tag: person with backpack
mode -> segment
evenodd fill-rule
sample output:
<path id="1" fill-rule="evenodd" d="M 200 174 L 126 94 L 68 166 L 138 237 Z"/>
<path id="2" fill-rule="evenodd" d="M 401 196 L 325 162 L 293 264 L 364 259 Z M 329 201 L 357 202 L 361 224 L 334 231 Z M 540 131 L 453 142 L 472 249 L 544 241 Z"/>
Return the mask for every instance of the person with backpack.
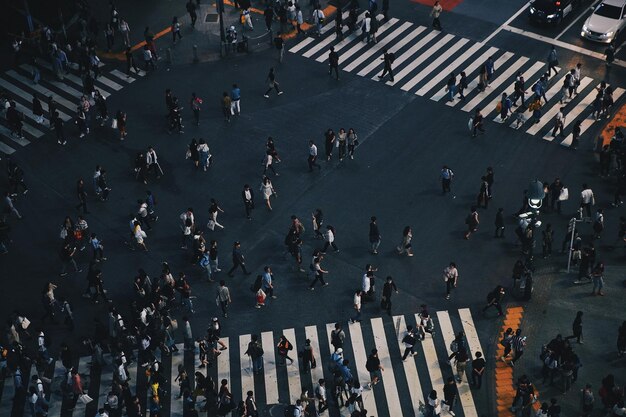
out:
<path id="1" fill-rule="evenodd" d="M 336 323 L 334 327 L 335 327 L 331 332 L 331 344 L 334 348 L 336 353 L 340 348 L 341 350 L 343 347 L 344 342 L 345 338 L 345 332 L 344 332 L 340 323 Z"/>
<path id="2" fill-rule="evenodd" d="M 288 359 L 292 365 L 294 361 L 289 355 L 289 351 L 293 350 L 293 346 L 284 335 L 281 335 L 277 346 L 279 358 L 282 358 L 282 363 L 277 364 L 282 366 L 286 365 L 286 360 Z"/>
<path id="3" fill-rule="evenodd" d="M 505 288 L 499 285 L 487 295 L 487 305 L 482 309 L 483 313 L 487 311 L 491 307 L 495 307 L 498 311 L 498 316 L 502 316 L 503 314 L 502 308 L 500 304 L 503 298 L 505 293 Z"/>
<path id="4" fill-rule="evenodd" d="M 454 339 L 451 343 L 449 349 L 453 352 L 449 355 L 448 360 L 448 364 L 450 364 L 450 361 L 457 356 L 459 351 L 461 348 L 465 348 L 465 344 L 464 337 L 465 335 L 463 331 L 459 331 L 456 335 Z"/>
<path id="5" fill-rule="evenodd" d="M 381 373 L 384 369 L 378 356 L 378 352 L 376 348 L 373 348 L 370 355 L 367 358 L 365 366 L 370 374 L 371 381 L 368 385 L 369 390 L 370 389 L 379 382 L 382 377 Z"/>
<path id="6" fill-rule="evenodd" d="M 258 335 L 253 334 L 249 343 L 247 349 L 244 354 L 249 356 L 252 363 L 252 369 L 255 374 L 259 374 L 263 367 L 263 359 L 264 351 L 259 340 Z"/>
<path id="7" fill-rule="evenodd" d="M 393 52 L 387 52 L 389 51 L 385 48 L 383 51 L 384 54 L 382 59 L 384 62 L 384 66 L 383 73 L 377 77 L 382 80 L 388 72 L 390 79 L 390 80 L 393 84 L 394 78 L 392 65 L 395 59 L 395 56 Z"/>

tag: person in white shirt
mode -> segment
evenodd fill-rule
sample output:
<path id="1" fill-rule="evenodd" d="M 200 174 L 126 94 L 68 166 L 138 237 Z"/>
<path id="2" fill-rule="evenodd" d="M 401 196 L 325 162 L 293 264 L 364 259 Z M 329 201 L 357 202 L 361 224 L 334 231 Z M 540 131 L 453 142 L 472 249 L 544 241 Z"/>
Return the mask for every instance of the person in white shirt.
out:
<path id="1" fill-rule="evenodd" d="M 326 390 L 325 381 L 323 378 L 318 380 L 318 385 L 315 390 L 315 397 L 318 401 L 318 409 L 317 411 L 318 415 L 328 409 L 327 399 L 326 394 Z"/>
<path id="2" fill-rule="evenodd" d="M 318 154 L 318 150 L 317 147 L 312 140 L 310 141 L 309 142 L 309 153 L 308 160 L 309 172 L 311 172 L 312 171 L 314 166 L 318 167 L 319 170 L 321 170 L 321 166 L 316 162 Z"/>
<path id="3" fill-rule="evenodd" d="M 324 22 L 325 16 L 323 12 L 319 7 L 320 6 L 316 6 L 315 10 L 313 12 L 313 21 L 316 27 L 316 34 L 318 37 L 321 36 L 321 31 L 322 25 Z"/>
<path id="4" fill-rule="evenodd" d="M 574 88 L 574 95 L 575 95 L 579 94 L 577 90 L 580 84 L 581 72 L 582 63 L 577 63 L 576 68 L 572 70 L 575 85 Z"/>
<path id="5" fill-rule="evenodd" d="M 552 136 L 555 137 L 556 135 L 557 130 L 561 131 L 560 132 L 560 136 L 564 137 L 563 129 L 565 121 L 565 116 L 563 112 L 565 107 L 561 107 L 555 118 L 555 124 L 554 128 L 552 132 Z"/>
<path id="6" fill-rule="evenodd" d="M 335 243 L 335 230 L 333 226 L 329 225 L 328 224 L 327 229 L 327 230 L 324 236 L 325 240 L 325 244 L 323 248 L 322 249 L 322 254 L 324 254 L 330 245 L 331 246 L 332 246 L 335 252 L 339 252 L 339 250 L 336 244 Z"/>
<path id="7" fill-rule="evenodd" d="M 363 21 L 361 29 L 362 29 L 363 34 L 363 38 L 366 43 L 369 43 L 370 39 L 371 31 L 371 17 L 369 12 L 366 12 L 365 17 Z"/>
<path id="8" fill-rule="evenodd" d="M 150 224 L 148 209 L 148 205 L 147 204 L 144 200 L 138 199 L 137 202 L 139 206 L 138 211 L 138 215 L 140 222 L 148 229 L 146 230 L 151 230 L 152 228 Z"/>
<path id="9" fill-rule="evenodd" d="M 355 310 L 355 316 L 349 319 L 350 324 L 358 322 L 362 321 L 361 320 L 361 302 L 362 292 L 361 290 L 357 290 L 354 295 L 353 302 L 353 307 Z"/>
<path id="10" fill-rule="evenodd" d="M 149 173 L 152 169 L 155 173 L 158 180 L 163 172 L 158 162 L 158 158 L 156 153 L 154 149 L 150 145 L 146 154 L 146 164 L 148 167 L 147 172 Z"/>
<path id="11" fill-rule="evenodd" d="M 296 402 L 293 415 L 295 417 L 304 417 L 305 415 L 301 400 L 297 399 Z"/>
<path id="12" fill-rule="evenodd" d="M 587 215 L 586 217 L 591 218 L 591 206 L 595 205 L 595 200 L 593 192 L 585 182 L 582 187 L 583 189 L 581 193 L 581 200 L 580 207 L 586 211 Z"/>

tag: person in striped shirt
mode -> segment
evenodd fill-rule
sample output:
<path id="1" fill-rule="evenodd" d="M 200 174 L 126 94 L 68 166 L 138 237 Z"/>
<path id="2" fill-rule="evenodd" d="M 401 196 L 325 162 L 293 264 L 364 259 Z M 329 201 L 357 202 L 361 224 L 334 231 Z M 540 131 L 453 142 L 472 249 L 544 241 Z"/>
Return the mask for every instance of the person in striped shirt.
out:
<path id="1" fill-rule="evenodd" d="M 515 353 L 513 358 L 511 362 L 510 361 L 511 366 L 515 366 L 515 364 L 520 358 L 523 355 L 526 344 L 526 337 L 521 335 L 522 332 L 521 329 L 517 329 L 515 335 L 512 340 L 511 344 Z"/>

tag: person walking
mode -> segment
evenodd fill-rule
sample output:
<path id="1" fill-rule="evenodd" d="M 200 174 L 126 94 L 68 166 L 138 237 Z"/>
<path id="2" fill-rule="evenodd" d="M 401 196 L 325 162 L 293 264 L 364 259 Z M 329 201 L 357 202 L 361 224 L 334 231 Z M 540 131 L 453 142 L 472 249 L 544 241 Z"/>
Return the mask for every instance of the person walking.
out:
<path id="1" fill-rule="evenodd" d="M 339 80 L 339 56 L 337 52 L 335 50 L 334 46 L 331 46 L 330 48 L 328 61 L 329 59 L 329 75 L 333 76 L 332 75 L 333 71 L 334 71 L 336 76 L 336 80 Z"/>
<path id="2" fill-rule="evenodd" d="M 403 345 L 404 343 L 405 349 L 402 358 L 404 362 L 410 353 L 411 356 L 415 355 L 414 348 L 416 341 L 416 337 L 414 327 L 408 324 L 406 333 L 402 340 Z"/>
<path id="3" fill-rule="evenodd" d="M 283 94 L 283 90 L 282 92 L 279 87 L 279 83 L 276 80 L 274 69 L 275 68 L 271 67 L 267 76 L 266 80 L 268 83 L 269 88 L 266 91 L 264 95 L 265 98 L 269 98 L 269 94 L 272 90 L 274 88 L 279 96 Z"/>
<path id="4" fill-rule="evenodd" d="M 246 351 L 244 354 L 249 356 L 252 365 L 252 369 L 254 374 L 259 374 L 263 368 L 263 359 L 264 351 L 258 336 L 259 335 L 253 334 L 249 343 Z"/>
<path id="5" fill-rule="evenodd" d="M 589 222 L 591 218 L 591 206 L 595 205 L 595 201 L 594 194 L 590 187 L 585 183 L 582 186 L 581 196 L 580 209 L 586 211 L 586 216 Z"/>
<path id="6" fill-rule="evenodd" d="M 505 294 L 505 288 L 499 285 L 487 295 L 487 305 L 483 308 L 482 313 L 486 312 L 489 308 L 494 307 L 498 310 L 498 317 L 503 315 L 501 304 L 503 298 Z"/>
<path id="7" fill-rule="evenodd" d="M 399 255 L 406 253 L 408 257 L 413 257 L 412 246 L 412 230 L 410 226 L 406 226 L 403 231 L 403 236 L 400 245 L 396 248 Z"/>
<path id="8" fill-rule="evenodd" d="M 465 232 L 464 239 L 469 240 L 471 234 L 477 231 L 480 222 L 478 213 L 476 207 L 472 206 L 470 209 L 470 214 L 466 218 L 465 223 L 469 229 Z"/>
<path id="9" fill-rule="evenodd" d="M 615 59 L 615 49 L 613 45 L 613 43 L 610 43 L 605 50 L 604 55 L 605 53 L 605 58 L 606 62 L 605 62 L 607 69 L 611 67 L 612 64 Z"/>
<path id="10" fill-rule="evenodd" d="M 449 300 L 450 298 L 450 294 L 453 289 L 457 287 L 458 275 L 458 271 L 455 263 L 451 262 L 443 271 L 443 278 L 446 285 L 446 299 Z"/>
<path id="11" fill-rule="evenodd" d="M 228 275 L 233 278 L 234 272 L 238 267 L 241 267 L 244 274 L 249 275 L 252 273 L 246 270 L 245 261 L 243 254 L 241 252 L 241 246 L 239 241 L 235 241 L 233 245 L 232 255 L 233 267 L 228 271 Z"/>
<path id="12" fill-rule="evenodd" d="M 436 0 L 432 10 L 429 16 L 433 18 L 432 25 L 435 30 L 442 31 L 442 27 L 440 21 L 440 16 L 443 10 L 439 0 Z"/>
<path id="13" fill-rule="evenodd" d="M 224 280 L 220 280 L 219 287 L 216 292 L 217 295 L 216 300 L 220 307 L 222 311 L 223 317 L 228 318 L 228 308 L 232 301 L 229 288 L 226 285 Z"/>
<path id="14" fill-rule="evenodd" d="M 249 185 L 245 183 L 242 193 L 242 198 L 244 203 L 247 219 L 252 220 L 251 213 L 254 208 L 254 197 L 253 192 Z"/>
<path id="15" fill-rule="evenodd" d="M 313 347 L 312 347 L 310 339 L 306 339 L 303 349 L 298 355 L 302 357 L 303 367 L 305 372 L 309 372 L 312 369 L 316 368 L 317 366 L 315 355 L 313 351 Z"/>
<path id="16" fill-rule="evenodd" d="M 284 46 L 284 41 L 282 37 L 282 33 L 283 32 L 279 31 L 276 36 L 273 40 L 275 48 L 277 49 L 278 59 L 279 63 L 282 63 L 283 61 L 285 47 Z"/>
<path id="17" fill-rule="evenodd" d="M 603 275 L 604 269 L 604 264 L 601 262 L 597 262 L 592 271 L 593 288 L 591 294 L 592 295 L 598 295 L 602 296 L 606 295 L 602 292 L 604 285 Z M 596 288 L 599 289 L 596 294 Z"/>
<path id="18" fill-rule="evenodd" d="M 317 163 L 318 151 L 317 147 L 311 139 L 309 142 L 308 160 L 309 172 L 313 171 L 312 170 L 315 165 L 320 171 L 322 166 Z"/>
<path id="19" fill-rule="evenodd" d="M 203 102 L 201 98 L 197 96 L 195 92 L 192 92 L 192 94 L 190 100 L 190 105 L 196 125 L 199 126 L 200 114 L 201 106 Z"/>
<path id="20" fill-rule="evenodd" d="M 293 350 L 293 346 L 291 342 L 287 339 L 285 335 L 280 335 L 279 341 L 277 345 L 278 357 L 277 365 L 285 366 L 287 358 L 290 362 L 292 365 L 294 361 L 289 355 L 289 351 Z"/>
<path id="21" fill-rule="evenodd" d="M 377 223 L 377 218 L 374 216 L 372 216 L 369 226 L 369 238 L 371 253 L 375 255 L 378 254 L 378 248 L 381 241 L 381 237 Z"/>
<path id="22" fill-rule="evenodd" d="M 349 319 L 349 324 L 351 324 L 362 321 L 361 320 L 361 308 L 362 292 L 360 289 L 355 292 L 353 299 L 353 307 L 355 311 L 355 315 Z"/>
<path id="23" fill-rule="evenodd" d="M 552 46 L 547 58 L 548 66 L 547 77 L 550 77 L 551 75 L 552 70 L 554 70 L 556 76 L 558 73 L 558 71 L 556 67 L 560 64 L 559 63 L 557 56 L 557 52 L 555 46 Z"/>
<path id="24" fill-rule="evenodd" d="M 455 382 L 454 377 L 449 377 L 445 385 L 444 383 L 443 392 L 444 398 L 441 402 L 442 407 L 446 406 L 448 413 L 452 416 L 456 416 L 452 409 L 456 403 L 457 393 L 457 388 Z"/>
<path id="25" fill-rule="evenodd" d="M 485 130 L 483 126 L 483 116 L 480 110 L 480 108 L 476 108 L 475 114 L 474 115 L 472 119 L 472 131 L 473 129 L 472 137 L 476 137 L 477 133 L 477 131 L 479 131 L 484 134 Z"/>
<path id="26" fill-rule="evenodd" d="M 594 238 L 596 239 L 600 239 L 602 232 L 604 229 L 604 217 L 603 210 L 602 208 L 598 208 L 594 216 L 593 228 L 594 234 Z"/>
<path id="27" fill-rule="evenodd" d="M 84 214 L 88 214 L 90 213 L 87 208 L 87 194 L 85 188 L 84 180 L 81 177 L 77 182 L 76 190 L 77 196 L 79 203 L 75 207 L 78 211 L 82 206 L 83 212 Z"/>
<path id="28" fill-rule="evenodd" d="M 565 337 L 565 340 L 576 338 L 579 344 L 583 344 L 583 329 L 582 318 L 584 313 L 582 311 L 578 311 L 572 325 L 572 335 Z"/>
<path id="29" fill-rule="evenodd" d="M 552 131 L 552 137 L 556 137 L 557 130 L 561 132 L 558 134 L 562 137 L 564 137 L 565 136 L 563 132 L 564 125 L 566 117 L 565 116 L 563 112 L 564 112 L 565 108 L 561 107 L 555 117 L 555 123 L 554 127 Z"/>
<path id="30" fill-rule="evenodd" d="M 398 293 L 398 289 L 391 276 L 388 276 L 384 285 L 383 286 L 381 302 L 381 308 L 387 311 L 387 312 L 391 317 L 391 305 L 392 307 L 391 298 L 393 293 Z"/>
<path id="31" fill-rule="evenodd" d="M 383 56 L 382 60 L 384 61 L 384 68 L 382 74 L 377 77 L 380 79 L 384 79 L 385 75 L 389 73 L 390 80 L 393 84 L 394 78 L 393 70 L 392 66 L 395 59 L 395 56 L 393 52 L 389 52 L 386 48 L 383 51 Z"/>
<path id="32" fill-rule="evenodd" d="M 504 222 L 504 210 L 503 208 L 499 208 L 495 218 L 495 233 L 494 237 L 497 238 L 504 238 L 505 223 Z"/>
<path id="33" fill-rule="evenodd" d="M 382 379 L 382 373 L 384 369 L 378 356 L 378 352 L 376 348 L 373 348 L 370 354 L 367 358 L 365 366 L 370 374 L 370 381 L 368 384 L 368 388 L 371 389 Z"/>
<path id="34" fill-rule="evenodd" d="M 237 84 L 233 84 L 232 87 L 230 96 L 231 100 L 231 114 L 239 116 L 241 112 L 240 107 L 241 95 L 241 91 Z"/>
<path id="35" fill-rule="evenodd" d="M 310 267 L 314 275 L 314 279 L 309 286 L 310 291 L 315 289 L 315 285 L 319 280 L 323 287 L 330 285 L 324 281 L 324 274 L 327 274 L 329 271 L 322 269 L 320 264 L 323 259 L 323 255 L 320 253 L 314 257 L 312 263 Z"/>
<path id="36" fill-rule="evenodd" d="M 322 254 L 325 254 L 330 245 L 332 247 L 336 253 L 340 251 L 335 243 L 335 236 L 336 232 L 334 227 L 330 225 L 326 225 L 327 230 L 324 235 L 325 243 L 321 251 Z"/>
<path id="37" fill-rule="evenodd" d="M 451 192 L 451 182 L 454 176 L 453 172 L 447 165 L 443 165 L 443 166 L 440 173 L 442 189 L 442 194 L 446 195 L 444 194 L 447 192 Z"/>
<path id="38" fill-rule="evenodd" d="M 520 359 L 524 352 L 527 338 L 524 336 L 522 336 L 522 332 L 520 328 L 515 331 L 515 336 L 513 336 L 511 341 L 511 345 L 515 353 L 514 354 L 513 358 L 510 363 L 511 366 L 514 367 L 516 362 Z"/>
<path id="39" fill-rule="evenodd" d="M 272 207 L 270 202 L 270 198 L 277 195 L 269 178 L 264 175 L 260 189 L 261 193 L 262 193 L 265 204 L 269 211 L 272 211 Z"/>

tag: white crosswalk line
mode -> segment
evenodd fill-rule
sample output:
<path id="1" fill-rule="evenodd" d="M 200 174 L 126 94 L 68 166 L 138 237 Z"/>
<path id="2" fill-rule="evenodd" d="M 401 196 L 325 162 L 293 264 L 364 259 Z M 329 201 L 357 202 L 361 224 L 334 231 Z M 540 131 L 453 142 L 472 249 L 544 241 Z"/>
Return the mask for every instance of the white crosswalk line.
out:
<path id="1" fill-rule="evenodd" d="M 294 328 L 284 329 L 283 334 L 291 343 L 294 347 L 293 363 L 285 365 L 287 370 L 289 394 L 290 395 L 289 402 L 291 404 L 295 403 L 296 400 L 299 399 L 302 392 L 302 387 L 300 379 L 299 360 L 297 352 L 299 349 L 300 344 L 297 343 Z M 313 392 L 309 392 L 309 396 L 313 396 Z"/>
<path id="2" fill-rule="evenodd" d="M 425 61 L 432 55 L 436 52 L 443 47 L 454 38 L 454 35 L 447 34 L 441 39 L 440 39 L 428 49 L 418 56 L 411 60 L 408 65 L 403 68 L 398 72 L 394 74 L 394 82 L 388 81 L 386 85 L 394 85 L 396 84 L 405 77 L 411 72 Z M 398 64 L 395 61 L 394 63 L 397 69 Z M 378 80 L 378 77 L 374 76 L 373 79 Z"/>
<path id="3" fill-rule="evenodd" d="M 361 323 L 357 322 L 349 325 L 348 328 L 350 335 L 352 348 L 355 360 L 353 369 L 356 368 L 359 383 L 364 389 L 362 396 L 365 409 L 370 410 L 376 410 L 376 402 L 373 390 L 369 390 L 365 388 L 370 381 L 369 372 L 366 370 L 365 365 L 367 358 L 366 350 L 363 339 L 361 327 Z"/>
<path id="4" fill-rule="evenodd" d="M 6 155 L 10 155 L 14 153 L 15 151 L 16 150 L 2 142 L 0 142 L 0 152 L 6 154 Z"/>
<path id="5" fill-rule="evenodd" d="M 178 353 L 171 353 L 171 386 L 169 390 L 170 392 L 170 417 L 183 417 L 183 403 L 184 399 L 178 398 L 179 387 L 178 389 L 178 384 L 175 380 L 178 376 L 178 368 L 181 364 L 184 368 L 184 345 L 183 343 L 175 345 L 178 349 Z"/>
<path id="6" fill-rule="evenodd" d="M 82 88 L 82 82 L 81 78 L 70 73 L 70 74 L 63 73 L 63 77 L 64 81 L 66 79 L 70 81 L 76 85 Z M 56 80 L 56 75 L 55 75 L 51 65 L 48 62 L 44 61 L 38 62 L 39 66 L 48 70 L 54 75 L 54 76 Z"/>
<path id="7" fill-rule="evenodd" d="M 116 69 L 114 69 L 109 73 L 112 75 L 120 79 L 121 80 L 128 82 L 126 83 L 131 83 L 135 81 L 136 79 Z"/>
<path id="8" fill-rule="evenodd" d="M 362 34 L 357 30 L 356 30 L 338 43 L 334 45 L 335 52 L 340 52 L 344 48 L 349 45 L 352 41 L 357 40 L 358 43 L 362 43 L 366 46 L 365 42 L 361 40 Z M 328 54 L 323 54 L 316 58 L 316 62 L 325 62 L 328 58 Z M 376 17 L 379 22 L 383 19 L 383 15 L 377 15 Z M 385 26 L 384 24 L 380 27 Z"/>
<path id="9" fill-rule="evenodd" d="M 409 22 L 405 22 L 397 28 L 391 33 L 384 37 L 369 49 L 358 56 L 345 66 L 342 70 L 347 72 L 351 71 L 363 63 L 373 55 L 380 52 L 382 50 L 391 42 L 409 28 L 413 26 L 413 24 Z M 419 25 L 415 30 L 418 34 L 425 30 L 425 27 Z M 342 57 L 340 57 L 340 63 L 343 62 Z M 410 32 L 406 35 L 409 36 Z"/>
<path id="10" fill-rule="evenodd" d="M 103 356 L 105 363 L 102 367 L 100 376 L 99 385 L 99 392 L 98 397 L 93 399 L 98 408 L 103 407 L 106 402 L 108 394 L 112 389 L 113 385 L 113 377 L 116 370 L 116 365 L 113 358 L 110 353 L 105 353 Z"/>
<path id="11" fill-rule="evenodd" d="M 498 48 L 491 47 L 486 51 L 478 58 L 473 60 L 472 64 L 471 64 L 462 71 L 465 72 L 468 79 L 471 79 L 472 73 L 482 65 L 490 56 L 494 56 L 498 51 Z M 446 96 L 445 85 L 437 93 L 431 97 L 431 100 L 436 101 L 440 100 Z M 438 82 L 440 82 L 448 75 L 444 73 L 441 78 Z M 468 85 L 468 91 L 471 91 L 470 87 L 471 81 Z"/>
<path id="12" fill-rule="evenodd" d="M 239 335 L 240 361 L 241 377 L 240 377 L 242 388 L 241 398 L 246 398 L 248 391 L 253 390 L 254 392 L 254 377 L 252 365 L 252 362 L 249 356 L 244 354 L 246 353 L 248 347 L 248 343 L 251 341 L 251 337 L 250 333 L 245 335 Z"/>
<path id="13" fill-rule="evenodd" d="M 423 96 L 431 90 L 442 82 L 445 78 L 449 76 L 451 72 L 457 73 L 456 69 L 461 65 L 480 49 L 483 45 L 479 43 L 474 43 L 472 46 L 464 51 L 463 54 L 458 57 L 443 70 L 439 71 L 436 75 L 430 78 L 426 84 L 417 90 L 415 94 L 419 96 Z"/>
<path id="14" fill-rule="evenodd" d="M 12 135 L 10 129 L 6 128 L 4 125 L 0 125 L 0 134 L 10 140 L 20 145 L 21 146 L 25 146 L 29 144 L 31 142 L 26 139 L 20 138 L 14 135 Z"/>
<path id="15" fill-rule="evenodd" d="M 581 125 L 581 135 L 593 124 L 596 122 L 596 121 L 591 112 L 582 122 Z M 625 90 L 621 88 L 616 88 L 613 92 L 613 98 L 615 102 L 624 94 Z M 570 146 L 572 142 L 572 134 L 570 133 L 561 143 L 562 146 Z"/>
<path id="16" fill-rule="evenodd" d="M 412 410 L 416 417 L 422 417 L 419 410 L 420 406 L 420 402 L 425 403 L 423 400 L 423 392 L 417 369 L 417 365 L 414 358 L 410 356 L 403 362 L 403 366 L 406 379 L 412 406 Z M 397 340 L 401 354 L 404 354 L 405 347 L 402 341 L 406 332 L 406 324 L 404 316 L 394 316 L 393 321 L 400 330 Z"/>
<path id="17" fill-rule="evenodd" d="M 62 97 L 58 94 L 51 91 L 39 84 L 34 84 L 29 80 L 13 70 L 10 70 L 5 73 L 12 78 L 18 81 L 32 89 L 38 92 L 47 96 L 53 95 L 56 102 L 72 112 L 75 112 L 77 106 L 69 101 Z"/>
<path id="18" fill-rule="evenodd" d="M 462 324 L 463 328 L 468 344 L 470 357 L 473 358 L 476 352 L 480 352 L 484 355 L 485 353 L 481 346 L 480 342 L 474 322 L 469 308 L 463 308 L 458 310 L 459 314 Z"/>
<path id="19" fill-rule="evenodd" d="M 545 67 L 545 64 L 541 62 L 535 62 L 529 69 L 522 74 L 522 76 L 526 82 L 532 78 L 538 71 Z M 483 117 L 486 119 L 491 112 L 495 110 L 497 105 L 501 100 L 501 95 L 494 98 L 488 105 L 484 106 Z M 515 85 L 515 80 L 506 88 L 502 90 L 502 93 L 507 93 L 513 104 L 513 100 L 512 96 L 514 91 Z M 501 123 L 499 114 L 496 114 L 496 119 L 493 120 Z M 513 112 L 516 111 L 512 107 Z"/>
<path id="20" fill-rule="evenodd" d="M 319 344 L 318 334 L 316 326 L 307 326 L 305 329 L 305 337 L 310 340 L 313 353 L 314 357 L 316 360 L 316 367 L 310 370 L 311 387 L 315 388 L 317 386 L 319 379 L 324 379 L 323 371 L 326 357 L 322 355 Z M 303 383 L 304 381 L 304 386 L 308 386 L 308 378 L 305 377 Z"/>
<path id="21" fill-rule="evenodd" d="M 11 417 L 12 410 L 13 406 L 13 399 L 15 394 L 14 377 L 13 373 L 7 372 L 7 376 L 4 380 L 3 387 L 1 394 L 0 409 L 0 417 Z M 22 380 L 25 380 L 24 376 Z"/>
<path id="22" fill-rule="evenodd" d="M 403 415 L 397 386 L 386 337 L 382 319 L 382 317 L 371 319 L 372 331 L 378 352 L 379 358 L 384 369 L 382 377 L 382 381 L 387 402 L 387 406 L 390 416 L 401 416 Z"/>
<path id="23" fill-rule="evenodd" d="M 307 46 L 312 43 L 316 40 L 314 37 L 308 36 L 310 37 L 307 37 L 299 43 L 290 49 L 289 50 L 290 53 L 296 53 Z"/>
<path id="24" fill-rule="evenodd" d="M 146 72 L 145 71 L 140 69 L 137 71 L 133 68 L 131 68 L 131 72 L 134 72 L 136 76 L 137 75 L 141 77 L 145 76 L 146 74 Z"/>
<path id="25" fill-rule="evenodd" d="M 469 40 L 462 37 L 460 40 L 447 49 L 433 61 L 422 70 L 415 76 L 400 88 L 405 91 L 408 91 L 421 82 L 424 78 L 432 73 L 441 65 L 455 53 L 465 45 Z M 449 72 L 447 68 L 439 70 L 440 73 Z"/>
<path id="26" fill-rule="evenodd" d="M 61 415 L 63 398 L 61 392 L 61 384 L 65 376 L 65 368 L 62 363 L 60 359 L 55 362 L 55 365 L 51 380 L 52 382 L 49 388 L 48 411 L 47 416 L 52 417 L 60 417 Z"/>
<path id="27" fill-rule="evenodd" d="M 505 63 L 515 55 L 509 52 L 505 52 L 495 61 L 494 68 L 502 68 L 504 63 Z M 478 85 L 479 81 L 479 76 L 477 76 L 469 82 L 467 90 L 469 92 L 473 91 Z M 478 96 L 482 97 L 486 94 L 491 94 L 490 90 L 486 90 L 486 91 L 482 93 L 478 92 Z M 454 106 L 459 102 L 454 101 L 452 102 L 446 102 L 446 105 L 450 106 Z M 485 62 L 480 62 L 479 66 L 483 64 Z"/>
<path id="28" fill-rule="evenodd" d="M 72 88 L 66 84 L 55 79 L 47 79 L 44 81 L 58 88 L 63 91 L 68 93 L 76 98 L 81 98 L 82 93 Z M 19 67 L 28 72 L 32 71 L 31 70 L 31 65 L 23 64 Z"/>
<path id="29" fill-rule="evenodd" d="M 264 371 L 266 394 L 266 400 L 267 404 L 274 404 L 279 403 L 278 385 L 277 378 L 275 347 L 272 332 L 263 332 L 261 335 L 262 345 L 264 352 L 263 360 L 264 364 Z"/>
<path id="30" fill-rule="evenodd" d="M 579 102 L 571 109 L 565 113 L 565 119 L 563 123 L 563 128 L 565 129 L 579 117 L 582 112 L 587 111 L 588 113 L 592 113 L 592 107 L 590 107 L 594 100 L 597 95 L 597 91 L 593 89 Z M 547 132 L 542 139 L 547 140 L 552 140 L 551 136 L 551 132 Z"/>
<path id="31" fill-rule="evenodd" d="M 553 84 L 550 89 L 549 88 L 545 95 L 549 102 L 562 88 L 562 86 L 565 79 L 564 75 L 558 82 Z M 508 126 L 511 128 L 518 129 L 516 121 L 514 121 Z M 531 119 L 532 113 L 530 113 L 531 116 L 525 117 L 522 124 L 526 122 L 530 117 Z M 534 84 L 529 87 L 530 92 L 534 95 L 532 91 Z M 543 103 L 543 107 L 545 107 L 546 103 Z"/>
<path id="32" fill-rule="evenodd" d="M 487 99 L 492 94 L 496 93 L 499 86 L 505 82 L 510 77 L 516 73 L 530 58 L 525 57 L 521 57 L 516 61 L 510 65 L 494 79 L 491 82 L 491 88 L 487 88 L 484 92 L 480 92 L 462 108 L 463 111 L 468 112 L 475 110 L 483 100 Z M 449 102 L 446 104 L 454 104 L 454 102 Z"/>
<path id="33" fill-rule="evenodd" d="M 321 51 L 326 51 L 328 46 L 332 44 L 336 39 L 335 34 L 330 34 L 316 45 L 304 53 L 302 56 L 309 58 Z M 346 25 L 342 29 L 342 33 L 347 33 L 348 29 Z M 357 32 L 356 30 L 354 33 L 348 36 L 348 38 L 354 39 L 354 37 Z M 359 15 L 358 20 L 359 20 L 365 15 L 365 11 Z M 338 46 L 335 46 L 336 51 Z M 340 42 L 345 42 L 345 38 L 344 40 Z"/>
<path id="34" fill-rule="evenodd" d="M 547 111 L 543 111 L 539 123 L 532 124 L 532 126 L 525 131 L 529 134 L 534 135 L 541 131 L 544 127 L 548 125 L 549 123 L 554 122 L 554 118 L 559 111 L 560 107 L 564 107 L 568 104 L 560 104 L 558 100 L 553 100 L 552 106 Z M 594 80 L 588 77 L 584 77 L 580 81 L 579 90 L 581 91 L 589 85 L 592 81 Z M 553 139 L 550 135 L 550 141 Z"/>
<path id="35" fill-rule="evenodd" d="M 44 135 L 44 133 L 30 125 L 30 124 L 23 122 L 22 125 L 23 131 L 36 138 L 38 138 Z"/>
<path id="36" fill-rule="evenodd" d="M 465 417 L 478 417 L 478 415 L 470 389 L 469 385 L 467 382 L 467 375 L 464 375 L 462 383 L 456 383 L 463 412 Z M 437 316 L 444 341 L 444 342 L 448 356 L 452 353 L 449 348 L 451 343 L 455 337 L 449 315 L 447 311 L 438 311 Z M 456 375 L 456 367 L 453 370 Z"/>
<path id="37" fill-rule="evenodd" d="M 122 90 L 123 86 L 104 76 L 100 75 L 95 80 L 96 83 L 100 83 L 116 91 Z"/>
<path id="38" fill-rule="evenodd" d="M 424 358 L 427 366 L 432 388 L 437 391 L 438 398 L 440 398 L 443 392 L 444 382 L 432 336 L 428 334 L 422 342 L 422 347 L 424 354 Z M 420 322 L 419 314 L 415 314 L 416 323 Z"/>
<path id="39" fill-rule="evenodd" d="M 393 66 L 394 68 L 401 64 L 426 45 L 439 34 L 433 31 L 427 34 L 415 44 L 410 47 L 407 51 L 396 57 Z M 408 33 L 406 37 L 401 40 L 387 51 L 395 54 L 424 30 L 415 29 L 417 30 Z M 357 73 L 360 76 L 366 76 L 375 71 L 377 74 L 379 69 L 383 67 L 384 64 L 381 58 L 380 60 L 375 60 Z"/>
<path id="40" fill-rule="evenodd" d="M 339 57 L 339 65 L 343 64 L 346 60 L 359 51 L 365 48 L 376 46 L 378 43 L 370 44 L 362 42 L 356 42 L 358 43 L 351 47 L 348 51 L 343 52 Z M 377 37 L 382 35 L 399 20 L 395 18 L 391 18 L 388 22 L 382 24 L 377 32 Z M 325 60 L 320 60 L 321 56 L 317 60 L 318 62 L 322 62 Z M 324 59 L 327 60 L 328 56 Z"/>
<path id="41" fill-rule="evenodd" d="M 5 78 L 0 78 L 0 86 L 16 95 L 28 103 L 32 103 L 33 95 L 17 87 L 10 82 L 4 79 Z M 46 97 L 39 97 L 44 111 L 48 112 L 48 106 L 46 101 Z M 59 110 L 59 114 L 62 120 L 66 121 L 72 118 Z"/>

